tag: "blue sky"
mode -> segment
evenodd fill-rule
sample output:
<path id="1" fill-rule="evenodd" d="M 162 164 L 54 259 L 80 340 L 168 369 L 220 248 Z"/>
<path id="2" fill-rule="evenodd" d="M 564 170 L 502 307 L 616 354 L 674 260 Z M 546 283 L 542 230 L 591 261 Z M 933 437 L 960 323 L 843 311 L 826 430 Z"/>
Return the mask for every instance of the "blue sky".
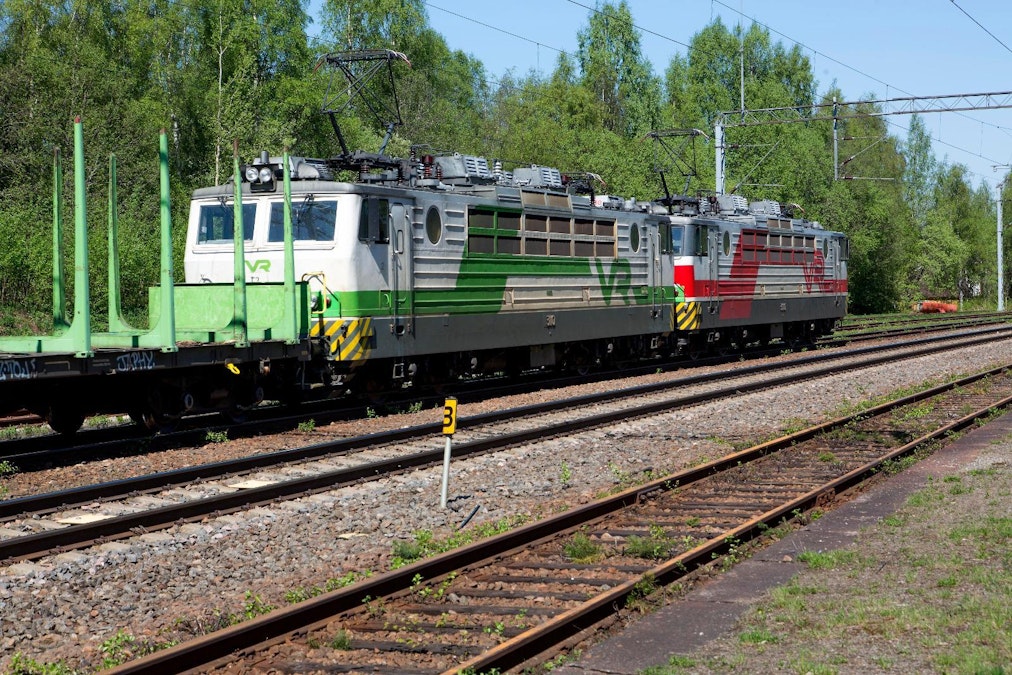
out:
<path id="1" fill-rule="evenodd" d="M 1009 0 L 850 0 L 844 3 L 806 0 L 626 0 L 641 34 L 641 47 L 657 75 L 663 75 L 673 54 L 684 54 L 692 36 L 719 15 L 725 25 L 749 24 L 753 18 L 770 30 L 772 38 L 789 46 L 799 43 L 811 61 L 821 94 L 835 81 L 847 100 L 1009 91 L 1012 87 L 1012 31 Z M 508 0 L 496 3 L 455 0 L 424 0 L 431 26 L 444 36 L 451 48 L 461 50 L 482 61 L 492 80 L 508 72 L 520 77 L 533 70 L 545 76 L 552 71 L 560 50 L 575 53 L 577 32 L 586 25 L 595 0 Z M 983 181 L 993 187 L 1009 169 L 992 170 L 992 165 L 1012 163 L 1012 109 L 959 113 L 930 113 L 922 116 L 933 138 L 937 159 L 967 165 L 975 185 Z M 895 135 L 904 140 L 911 117 L 898 114 L 887 118 Z"/>

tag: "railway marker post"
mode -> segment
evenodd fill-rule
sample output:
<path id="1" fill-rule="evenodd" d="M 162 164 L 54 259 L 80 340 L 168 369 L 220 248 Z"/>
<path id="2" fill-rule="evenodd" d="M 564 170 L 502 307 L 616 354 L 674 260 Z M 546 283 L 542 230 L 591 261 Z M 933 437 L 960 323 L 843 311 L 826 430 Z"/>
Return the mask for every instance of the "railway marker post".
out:
<path id="1" fill-rule="evenodd" d="M 449 472 L 452 443 L 452 437 L 456 430 L 457 418 L 457 399 L 454 397 L 448 397 L 445 401 L 443 412 L 443 426 L 442 431 L 446 438 L 444 455 L 441 490 L 441 508 L 446 508 L 447 504 Z"/>

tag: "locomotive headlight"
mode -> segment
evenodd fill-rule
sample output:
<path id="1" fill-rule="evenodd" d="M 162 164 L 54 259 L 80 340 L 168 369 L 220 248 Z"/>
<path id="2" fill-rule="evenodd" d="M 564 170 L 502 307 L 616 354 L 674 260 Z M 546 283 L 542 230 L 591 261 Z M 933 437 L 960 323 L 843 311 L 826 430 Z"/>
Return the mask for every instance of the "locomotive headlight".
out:
<path id="1" fill-rule="evenodd" d="M 272 192 L 276 190 L 275 172 L 279 169 L 279 165 L 271 162 L 271 158 L 264 151 L 259 158 L 243 168 L 242 173 L 245 181 L 249 183 L 251 192 Z"/>

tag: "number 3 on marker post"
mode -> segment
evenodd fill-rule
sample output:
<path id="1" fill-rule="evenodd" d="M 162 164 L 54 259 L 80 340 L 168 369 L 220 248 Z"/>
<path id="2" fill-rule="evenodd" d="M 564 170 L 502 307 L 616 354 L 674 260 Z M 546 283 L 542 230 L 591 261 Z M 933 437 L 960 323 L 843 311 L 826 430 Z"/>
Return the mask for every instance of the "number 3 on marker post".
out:
<path id="1" fill-rule="evenodd" d="M 442 433 L 445 435 L 452 435 L 455 433 L 457 421 L 457 402 L 456 398 L 450 397 L 445 400 Z"/>

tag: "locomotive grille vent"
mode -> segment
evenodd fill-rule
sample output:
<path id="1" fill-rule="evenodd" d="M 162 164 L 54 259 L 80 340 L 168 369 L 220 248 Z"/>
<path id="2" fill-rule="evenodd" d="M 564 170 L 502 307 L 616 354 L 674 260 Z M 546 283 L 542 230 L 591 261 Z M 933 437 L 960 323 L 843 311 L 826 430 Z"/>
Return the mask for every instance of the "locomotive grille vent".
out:
<path id="1" fill-rule="evenodd" d="M 491 178 L 492 174 L 489 168 L 487 159 L 483 157 L 471 156 L 463 156 L 464 165 L 466 174 L 470 177 Z"/>
<path id="2" fill-rule="evenodd" d="M 720 210 L 723 212 L 742 213 L 748 212 L 748 201 L 743 197 L 739 195 L 728 194 L 724 194 L 717 197 Z"/>
<path id="3" fill-rule="evenodd" d="M 563 187 L 561 172 L 557 169 L 548 167 L 531 166 L 533 167 L 519 167 L 514 169 L 513 174 L 513 180 L 516 185 L 527 187 L 538 187 L 559 188 Z"/>
<path id="4" fill-rule="evenodd" d="M 760 215 L 781 216 L 782 214 L 780 203 L 772 200 L 762 200 L 764 201 L 751 202 L 749 205 L 749 210 L 756 215 Z"/>

